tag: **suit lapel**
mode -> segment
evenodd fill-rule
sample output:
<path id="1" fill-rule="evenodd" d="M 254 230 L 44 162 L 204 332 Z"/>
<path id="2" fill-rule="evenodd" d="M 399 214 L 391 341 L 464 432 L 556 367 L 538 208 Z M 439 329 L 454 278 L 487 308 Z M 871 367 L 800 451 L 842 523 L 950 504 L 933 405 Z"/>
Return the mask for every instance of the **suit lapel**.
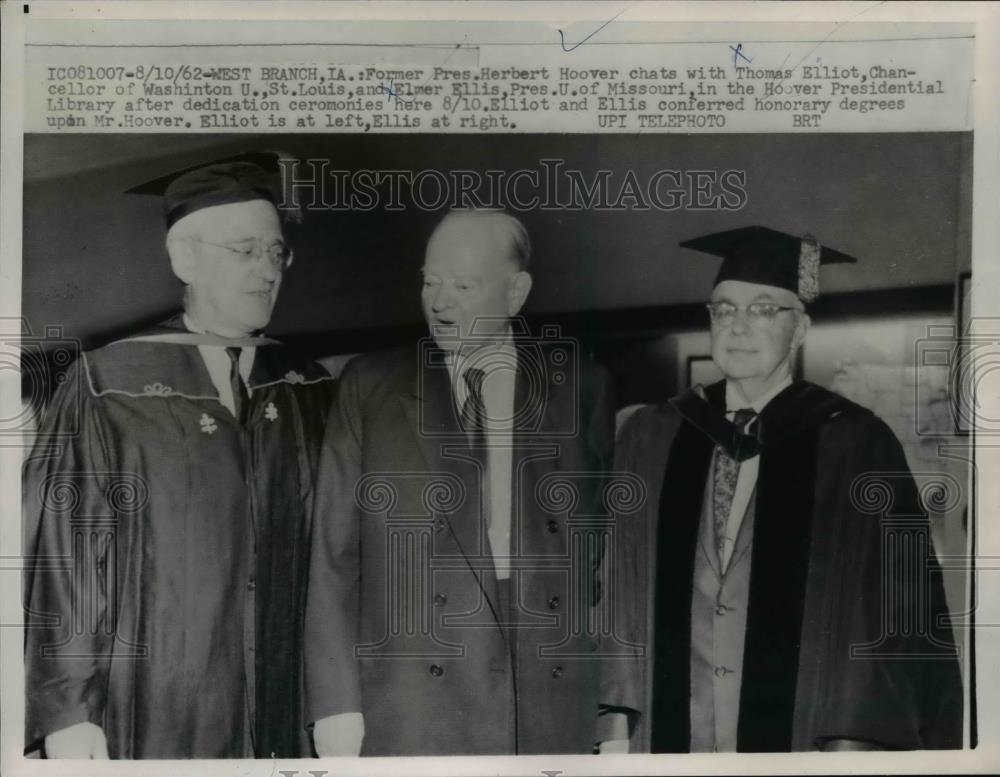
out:
<path id="1" fill-rule="evenodd" d="M 495 571 L 485 525 L 479 510 L 479 495 L 481 486 L 476 476 L 475 457 L 469 452 L 467 437 L 461 429 L 449 372 L 443 352 L 432 350 L 426 353 L 422 368 L 416 369 L 401 398 L 406 417 L 424 457 L 427 472 L 447 472 L 462 482 L 467 497 L 457 510 L 443 513 L 455 542 L 477 580 L 494 619 L 499 623 L 499 596 Z"/>
<path id="2" fill-rule="evenodd" d="M 707 559 L 717 579 L 721 581 L 724 573 L 722 569 L 718 551 L 715 546 L 715 532 L 712 514 L 712 471 L 716 457 L 712 455 L 710 460 L 708 477 L 705 482 L 705 495 L 703 500 L 700 520 L 699 543 L 699 549 Z"/>
<path id="3" fill-rule="evenodd" d="M 517 349 L 517 370 L 514 384 L 511 468 L 511 497 L 510 554 L 514 557 L 530 557 L 534 559 L 553 559 L 566 552 L 565 538 L 542 528 L 544 520 L 534 491 L 548 474 L 560 470 L 559 441 L 549 436 L 567 423 L 560 415 L 566 409 L 560 401 L 550 373 L 536 366 L 544 353 L 538 350 L 526 348 L 518 344 Z M 548 616 L 529 612 L 515 606 L 511 613 L 522 630 L 544 625 Z M 538 570 L 531 568 L 518 570 L 512 572 L 519 583 L 511 591 L 536 590 Z M 513 637 L 527 632 L 515 631 Z"/>
<path id="4" fill-rule="evenodd" d="M 513 431 L 516 443 L 536 434 L 554 428 L 555 419 L 552 418 L 557 403 L 552 401 L 556 388 L 553 376 L 541 362 L 545 358 L 541 348 L 530 348 L 520 342 L 516 342 L 517 360 L 517 371 L 515 381 Z"/>
<path id="5" fill-rule="evenodd" d="M 734 548 L 727 571 L 741 562 L 751 549 L 752 545 L 753 527 L 755 516 L 756 488 L 752 493 L 737 534 Z"/>

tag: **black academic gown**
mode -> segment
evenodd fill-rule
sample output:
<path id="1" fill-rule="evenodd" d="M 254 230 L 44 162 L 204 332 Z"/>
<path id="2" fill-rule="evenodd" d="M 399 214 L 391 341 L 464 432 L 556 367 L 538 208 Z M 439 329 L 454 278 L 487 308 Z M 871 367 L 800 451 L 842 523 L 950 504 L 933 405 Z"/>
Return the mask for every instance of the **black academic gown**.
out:
<path id="1" fill-rule="evenodd" d="M 310 755 L 301 713 L 301 644 L 313 477 L 333 380 L 320 366 L 293 358 L 279 344 L 258 346 L 249 384 L 252 390 L 246 428 L 221 403 L 195 345 L 144 341 L 140 335 L 83 355 L 53 398 L 24 471 L 25 549 L 33 560 L 26 576 L 27 743 L 82 720 L 103 726 L 112 758 L 207 758 Z M 183 332 L 177 319 L 142 336 Z"/>
<path id="2" fill-rule="evenodd" d="M 770 401 L 759 418 L 760 457 L 738 733 L 739 751 L 811 750 L 839 737 L 895 749 L 961 747 L 962 689 L 950 628 L 938 619 L 947 612 L 930 530 L 901 447 L 889 428 L 869 411 L 818 386 L 798 381 Z M 643 509 L 617 518 L 621 541 L 616 559 L 621 582 L 616 597 L 619 639 L 647 646 L 645 660 L 615 662 L 605 677 L 603 698 L 640 713 L 632 742 L 636 751 L 683 752 L 689 748 L 690 662 L 692 575 L 699 519 L 714 444 L 732 447 L 738 439 L 724 415 L 724 382 L 708 387 L 707 400 L 692 390 L 666 405 L 644 408 L 631 417 L 620 435 L 615 468 L 637 473 L 649 489 Z"/>

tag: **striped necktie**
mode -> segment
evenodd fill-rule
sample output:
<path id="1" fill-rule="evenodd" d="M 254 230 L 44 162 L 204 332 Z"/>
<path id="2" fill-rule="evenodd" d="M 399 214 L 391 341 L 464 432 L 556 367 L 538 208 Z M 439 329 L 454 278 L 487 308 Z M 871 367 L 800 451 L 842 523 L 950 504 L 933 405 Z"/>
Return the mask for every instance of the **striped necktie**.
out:
<path id="1" fill-rule="evenodd" d="M 226 347 L 225 350 L 231 362 L 230 377 L 230 384 L 233 398 L 234 416 L 241 425 L 246 424 L 249 407 L 249 395 L 247 387 L 241 375 L 239 362 L 242 348 L 238 347 Z"/>
<path id="2" fill-rule="evenodd" d="M 468 438 L 472 452 L 480 464 L 480 515 L 488 528 L 491 518 L 490 514 L 488 452 L 486 430 L 486 411 L 483 394 L 483 386 L 485 374 L 483 369 L 470 367 L 462 374 L 468 390 L 467 397 L 462 408 L 461 419 L 462 427 Z"/>
<path id="3" fill-rule="evenodd" d="M 724 548 L 727 538 L 729 515 L 734 498 L 739 472 L 740 462 L 731 456 L 723 447 L 717 445 L 715 465 L 713 473 L 712 504 L 716 551 L 721 562 L 724 557 Z M 758 414 L 750 409 L 735 410 L 733 424 L 741 434 L 746 426 Z"/>

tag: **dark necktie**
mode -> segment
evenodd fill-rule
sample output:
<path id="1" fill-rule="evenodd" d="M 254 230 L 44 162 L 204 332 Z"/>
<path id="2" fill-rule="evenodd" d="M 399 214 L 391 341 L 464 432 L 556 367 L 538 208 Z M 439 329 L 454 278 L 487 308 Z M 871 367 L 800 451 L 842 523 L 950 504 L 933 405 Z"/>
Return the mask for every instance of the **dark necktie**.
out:
<path id="1" fill-rule="evenodd" d="M 724 560 L 724 548 L 727 538 L 728 520 L 733 501 L 738 478 L 740 462 L 729 454 L 723 447 L 717 445 L 715 465 L 713 473 L 712 504 L 716 551 L 720 562 Z M 732 422 L 738 432 L 742 433 L 745 427 L 757 414 L 751 409 L 741 409 L 736 411 Z"/>
<path id="2" fill-rule="evenodd" d="M 234 416 L 241 425 L 246 424 L 249 405 L 249 393 L 241 375 L 239 361 L 242 348 L 238 347 L 226 347 L 225 350 L 231 362 L 230 377 L 230 384 L 233 398 Z"/>
<path id="3" fill-rule="evenodd" d="M 472 445 L 485 444 L 485 422 L 486 414 L 482 391 L 485 374 L 483 370 L 478 368 L 469 368 L 464 372 L 463 376 L 467 389 L 467 396 L 462 409 L 462 427 Z"/>
<path id="4" fill-rule="evenodd" d="M 483 397 L 483 385 L 485 373 L 482 369 L 470 367 L 462 374 L 467 388 L 467 397 L 463 405 L 461 416 L 462 427 L 468 438 L 473 453 L 481 465 L 480 501 L 481 515 L 488 527 L 490 522 L 488 453 L 486 430 L 486 410 Z"/>

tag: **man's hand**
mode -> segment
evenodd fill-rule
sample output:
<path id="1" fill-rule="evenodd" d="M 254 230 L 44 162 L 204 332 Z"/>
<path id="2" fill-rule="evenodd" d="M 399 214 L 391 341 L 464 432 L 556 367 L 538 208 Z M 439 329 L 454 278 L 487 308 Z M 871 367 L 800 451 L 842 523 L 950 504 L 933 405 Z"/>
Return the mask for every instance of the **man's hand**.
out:
<path id="1" fill-rule="evenodd" d="M 313 732 L 314 744 L 318 757 L 359 757 L 364 735 L 364 720 L 361 712 L 350 712 L 326 717 L 316 721 Z"/>
<path id="2" fill-rule="evenodd" d="M 602 755 L 607 754 L 627 754 L 629 750 L 629 734 L 628 715 L 619 711 L 608 711 L 600 715 L 598 719 L 598 753 Z"/>
<path id="3" fill-rule="evenodd" d="M 90 722 L 83 722 L 62 729 L 46 736 L 44 741 L 46 757 L 50 759 L 82 759 L 105 760 L 109 759 L 106 738 L 102 728 Z"/>

